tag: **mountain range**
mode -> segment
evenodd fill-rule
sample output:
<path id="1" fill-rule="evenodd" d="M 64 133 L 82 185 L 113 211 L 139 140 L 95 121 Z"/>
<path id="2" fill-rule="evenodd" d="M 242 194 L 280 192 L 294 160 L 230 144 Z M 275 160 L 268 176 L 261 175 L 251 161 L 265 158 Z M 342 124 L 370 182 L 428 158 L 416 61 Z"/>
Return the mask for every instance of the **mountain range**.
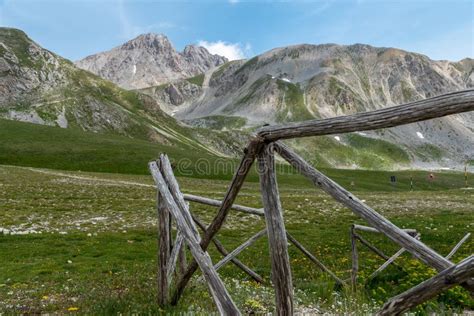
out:
<path id="1" fill-rule="evenodd" d="M 248 60 L 230 62 L 206 73 L 200 84 L 184 81 L 173 82 L 156 87 L 145 88 L 140 91 L 149 95 L 159 102 L 163 110 L 190 124 L 198 126 L 215 126 L 218 120 L 223 127 L 239 125 L 249 127 L 253 126 L 336 116 L 368 111 L 431 97 L 445 93 L 474 87 L 474 59 L 467 58 L 458 62 L 434 61 L 423 55 L 392 48 L 380 48 L 359 44 L 346 46 L 331 44 L 318 45 L 299 45 L 275 49 Z M 467 113 L 401 127 L 358 134 L 360 136 L 387 141 L 402 147 L 413 163 L 420 167 L 428 167 L 434 163 L 447 166 L 460 164 L 474 155 L 474 113 Z M 335 140 L 351 147 L 351 140 L 341 134 Z M 305 141 L 300 150 L 314 149 L 312 141 Z"/>
<path id="2" fill-rule="evenodd" d="M 179 53 L 164 35 L 145 34 L 109 51 L 90 56 L 73 63 L 39 46 L 20 30 L 0 27 L 0 117 L 66 128 L 75 128 L 102 133 L 115 133 L 123 136 L 186 147 L 216 155 L 237 156 L 249 133 L 259 126 L 263 125 L 350 114 L 408 102 L 474 86 L 474 60 L 469 58 L 456 62 L 431 60 L 426 56 L 393 48 L 380 48 L 359 44 L 345 46 L 333 44 L 313 45 L 299 45 L 274 49 L 247 60 L 228 61 L 225 57 L 211 54 L 203 47 L 189 45 Z M 460 167 L 474 156 L 474 113 L 466 113 L 400 127 L 370 132 L 289 141 L 299 152 L 320 165 L 350 168 Z"/>
<path id="3" fill-rule="evenodd" d="M 161 34 L 156 34 L 151 33 L 141 35 L 134 39 L 120 46 L 108 51 L 89 56 L 75 63 L 78 67 L 89 71 L 105 79 L 109 80 L 126 89 L 136 89 L 159 85 L 168 82 L 191 77 L 205 72 L 228 61 L 225 57 L 210 54 L 204 47 L 189 45 L 184 48 L 183 52 L 177 52 L 167 37 Z"/>
<path id="4" fill-rule="evenodd" d="M 77 67 L 71 62 L 41 47 L 20 30 L 0 27 L 0 117 L 8 119 L 39 124 L 78 129 L 91 132 L 116 134 L 131 138 L 143 139 L 163 144 L 178 146 L 217 155 L 233 154 L 233 142 L 227 142 L 227 133 L 210 133 L 204 129 L 192 128 L 175 120 L 161 110 L 159 105 L 152 97 L 136 92 L 123 89 L 111 82 Z"/>

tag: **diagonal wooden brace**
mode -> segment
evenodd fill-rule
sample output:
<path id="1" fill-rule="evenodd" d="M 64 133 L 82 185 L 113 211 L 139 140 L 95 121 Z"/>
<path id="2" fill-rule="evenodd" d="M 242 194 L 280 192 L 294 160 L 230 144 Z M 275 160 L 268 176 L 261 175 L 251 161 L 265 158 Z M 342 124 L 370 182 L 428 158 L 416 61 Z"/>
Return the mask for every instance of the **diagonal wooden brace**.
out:
<path id="1" fill-rule="evenodd" d="M 172 187 L 167 182 L 158 168 L 156 162 L 150 162 L 149 167 L 158 189 L 162 197 L 164 203 L 175 219 L 178 227 L 185 239 L 195 260 L 201 269 L 210 291 L 220 313 L 227 315 L 241 315 L 238 309 L 228 293 L 223 283 L 214 268 L 210 256 L 201 247 L 193 229 L 189 225 L 187 218 L 192 218 L 186 204 L 184 204 L 184 209 L 180 209 L 174 197 L 180 192 L 171 193 Z M 162 156 L 163 160 L 167 160 L 167 156 Z"/>
<path id="2" fill-rule="evenodd" d="M 274 142 L 274 148 L 279 154 L 301 173 L 310 179 L 317 186 L 330 195 L 336 200 L 349 208 L 357 215 L 363 218 L 373 227 L 382 232 L 396 243 L 403 247 L 414 256 L 440 272 L 454 265 L 454 264 L 430 248 L 420 241 L 412 237 L 406 232 L 399 228 L 387 219 L 365 204 L 351 193 L 346 190 L 313 167 L 281 142 Z M 472 293 L 474 290 L 474 284 L 470 281 L 463 285 Z"/>
<path id="3" fill-rule="evenodd" d="M 432 298 L 443 291 L 461 283 L 465 282 L 470 278 L 474 277 L 474 256 L 471 255 L 460 263 L 452 266 L 433 277 L 406 291 L 388 300 L 377 314 L 378 316 L 399 315 L 405 311 L 426 301 Z"/>

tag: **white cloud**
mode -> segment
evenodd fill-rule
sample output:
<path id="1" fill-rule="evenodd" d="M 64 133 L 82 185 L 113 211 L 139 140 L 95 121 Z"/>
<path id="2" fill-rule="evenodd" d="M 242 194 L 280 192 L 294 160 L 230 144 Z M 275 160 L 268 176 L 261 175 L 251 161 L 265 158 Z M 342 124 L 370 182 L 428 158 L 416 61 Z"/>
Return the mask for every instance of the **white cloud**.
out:
<path id="1" fill-rule="evenodd" d="M 230 43 L 222 41 L 210 42 L 202 40 L 198 42 L 198 45 L 203 47 L 207 49 L 211 54 L 217 54 L 225 57 L 231 60 L 245 59 L 247 54 L 245 54 L 251 51 L 251 45 L 247 43 L 244 47 L 239 43 Z"/>

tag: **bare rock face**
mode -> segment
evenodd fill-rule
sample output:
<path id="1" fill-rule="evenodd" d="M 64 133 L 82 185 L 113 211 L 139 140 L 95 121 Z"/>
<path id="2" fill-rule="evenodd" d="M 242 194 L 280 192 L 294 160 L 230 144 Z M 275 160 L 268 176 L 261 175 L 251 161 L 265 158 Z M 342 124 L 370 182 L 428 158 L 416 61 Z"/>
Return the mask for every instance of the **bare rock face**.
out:
<path id="1" fill-rule="evenodd" d="M 71 62 L 41 47 L 20 30 L 0 27 L 0 118 L 65 128 L 79 128 L 86 131 L 101 133 L 109 133 L 176 146 L 206 153 L 231 155 L 238 149 L 234 140 L 227 141 L 228 137 L 221 137 L 221 133 L 208 133 L 191 128 L 177 121 L 163 112 L 158 102 L 150 96 L 133 91 L 128 91 L 87 71 L 78 68 Z M 195 71 L 201 71 L 200 64 L 206 57 L 207 52 L 199 48 L 188 47 L 186 56 L 176 56 L 169 41 L 161 36 L 150 36 L 144 40 L 127 43 L 123 49 L 132 51 L 143 50 L 152 51 L 163 56 L 169 54 L 166 61 L 177 70 L 183 61 L 189 59 L 194 63 Z M 177 83 L 166 90 L 171 97 L 162 102 L 171 102 L 177 104 L 200 93 L 200 75 L 183 84 Z"/>
<path id="2" fill-rule="evenodd" d="M 164 83 L 194 76 L 220 65 L 228 61 L 225 57 L 210 54 L 205 48 L 191 45 L 186 46 L 183 52 L 177 52 L 165 35 L 149 33 L 140 36 L 120 46 L 108 51 L 89 56 L 77 62 L 76 65 L 80 68 L 87 70 L 101 77 L 111 81 L 123 88 L 128 89 L 137 89 L 157 86 Z"/>
<path id="3" fill-rule="evenodd" d="M 249 60 L 229 62 L 205 74 L 208 85 L 204 85 L 201 92 L 179 104 L 168 102 L 171 94 L 165 90 L 158 91 L 154 97 L 159 97 L 161 109 L 172 111 L 177 118 L 191 122 L 201 122 L 206 118 L 212 119 L 218 116 L 239 117 L 245 118 L 247 126 L 255 126 L 338 116 L 373 110 L 474 87 L 474 61 L 468 58 L 455 62 L 431 60 L 426 56 L 393 48 L 379 48 L 361 44 L 345 46 L 332 44 L 318 45 L 299 45 L 274 49 Z M 376 132 L 369 132 L 358 136 L 387 141 L 403 148 L 415 165 L 424 167 L 437 166 L 447 167 L 458 166 L 474 158 L 474 112 L 449 117 Z M 338 145 L 347 145 L 343 137 L 339 137 Z M 353 167 L 347 164 L 343 167 Z"/>

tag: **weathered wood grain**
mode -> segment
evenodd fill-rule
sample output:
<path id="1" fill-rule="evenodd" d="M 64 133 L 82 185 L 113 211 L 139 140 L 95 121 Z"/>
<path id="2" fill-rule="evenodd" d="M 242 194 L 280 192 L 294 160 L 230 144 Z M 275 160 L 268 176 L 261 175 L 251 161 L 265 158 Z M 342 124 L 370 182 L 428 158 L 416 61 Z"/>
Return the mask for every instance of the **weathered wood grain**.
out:
<path id="1" fill-rule="evenodd" d="M 241 315 L 238 309 L 228 293 L 223 283 L 214 268 L 211 260 L 207 252 L 202 249 L 192 229 L 188 224 L 182 209 L 181 210 L 174 198 L 177 194 L 172 194 L 170 191 L 171 188 L 164 178 L 155 162 L 150 162 L 149 167 L 164 203 L 175 219 L 179 230 L 181 231 L 195 260 L 200 268 L 207 283 L 211 294 L 220 313 L 224 315 Z M 186 207 L 184 211 L 190 212 Z"/>
<path id="2" fill-rule="evenodd" d="M 184 242 L 183 245 L 180 249 L 178 256 L 177 273 L 177 277 L 179 277 L 185 273 L 187 267 L 186 250 L 186 245 Z"/>
<path id="3" fill-rule="evenodd" d="M 168 261 L 167 268 L 167 276 L 168 284 L 171 284 L 172 277 L 175 270 L 179 255 L 184 245 L 184 238 L 183 234 L 179 231 L 178 231 L 174 245 L 172 249 L 170 257 Z"/>
<path id="4" fill-rule="evenodd" d="M 221 207 L 222 206 L 222 202 L 217 200 L 190 194 L 183 194 L 185 200 L 189 201 L 217 207 Z M 258 209 L 235 204 L 231 205 L 231 209 L 241 212 L 251 214 L 253 215 L 264 216 L 264 213 L 262 209 Z"/>
<path id="5" fill-rule="evenodd" d="M 434 297 L 443 291 L 466 281 L 474 276 L 474 256 L 470 256 L 458 264 L 454 265 L 435 276 L 410 289 L 405 292 L 394 297 L 387 301 L 382 308 L 377 314 L 378 316 L 393 315 L 399 315 L 411 308 L 416 306 Z"/>
<path id="6" fill-rule="evenodd" d="M 350 229 L 351 250 L 352 258 L 351 280 L 352 289 L 355 293 L 356 290 L 357 284 L 357 277 L 359 266 L 359 260 L 356 240 L 355 233 L 355 229 L 353 224 Z"/>
<path id="7" fill-rule="evenodd" d="M 338 284 L 342 285 L 346 285 L 346 284 L 343 280 L 338 277 L 328 268 L 311 253 L 300 243 L 290 234 L 287 231 L 287 237 L 290 242 L 297 248 L 310 260 L 322 270 L 329 274 L 336 282 Z"/>
<path id="8" fill-rule="evenodd" d="M 259 283 L 263 283 L 264 281 L 263 277 L 262 277 L 244 264 L 241 261 L 234 257 L 234 258 L 231 259 L 232 264 L 233 263 L 242 270 L 255 280 L 255 281 Z M 217 250 L 225 257 L 230 254 L 229 253 L 219 240 L 215 237 L 212 240 Z M 206 231 L 206 227 L 202 221 L 195 215 L 193 215 L 193 218 L 198 226 L 204 231 Z"/>
<path id="9" fill-rule="evenodd" d="M 470 237 L 471 233 L 467 233 L 455 246 L 445 258 L 448 259 L 450 259 L 457 251 L 468 238 Z"/>
<path id="10" fill-rule="evenodd" d="M 298 155 L 281 142 L 275 142 L 274 145 L 275 150 L 298 171 L 307 177 L 317 186 L 330 195 L 337 201 L 343 204 L 350 209 L 357 215 L 364 219 L 373 227 L 382 232 L 393 241 L 403 247 L 414 256 L 423 262 L 441 272 L 454 264 L 420 241 L 414 238 L 358 199 L 358 198 L 317 170 Z M 474 291 L 474 283 L 470 279 L 467 283 L 462 285 L 472 292 Z"/>
<path id="11" fill-rule="evenodd" d="M 169 187 L 171 193 L 178 206 L 181 210 L 181 212 L 188 226 L 197 240 L 200 241 L 200 236 L 196 226 L 188 210 L 189 210 L 188 204 L 185 201 L 183 195 L 180 190 L 179 185 L 174 176 L 173 171 L 171 165 L 167 156 L 161 153 L 160 158 L 160 170 L 165 180 Z"/>
<path id="12" fill-rule="evenodd" d="M 366 240 L 361 236 L 355 233 L 354 232 L 354 237 L 358 240 L 369 249 L 380 257 L 385 260 L 388 260 L 389 258 L 388 256 L 383 253 L 383 252 Z"/>
<path id="13" fill-rule="evenodd" d="M 259 153 L 263 145 L 263 141 L 259 136 L 254 136 L 250 141 L 248 145 L 244 151 L 244 155 L 235 173 L 218 212 L 203 237 L 201 243 L 202 249 L 206 250 L 212 239 L 222 226 L 228 214 L 231 207 L 234 202 L 255 159 L 257 154 Z M 187 284 L 198 267 L 196 262 L 194 259 L 189 265 L 187 270 L 176 285 L 176 289 L 171 300 L 171 304 L 176 305 L 184 290 Z"/>
<path id="14" fill-rule="evenodd" d="M 381 233 L 380 231 L 375 228 L 367 226 L 357 224 L 353 224 L 355 230 L 359 230 L 369 232 L 377 233 Z M 401 229 L 404 231 L 409 234 L 414 236 L 415 235 L 417 234 L 417 230 L 415 229 Z"/>
<path id="15" fill-rule="evenodd" d="M 405 248 L 401 248 L 385 262 L 371 274 L 368 278 L 368 279 L 372 279 L 374 278 L 384 270 L 391 264 L 407 250 Z M 420 234 L 417 234 L 414 238 L 418 240 L 420 238 Z"/>
<path id="16" fill-rule="evenodd" d="M 262 127 L 257 134 L 269 142 L 284 139 L 313 136 L 336 134 L 385 128 L 397 126 L 444 116 L 459 113 L 466 112 L 474 110 L 474 89 L 449 93 L 431 98 L 396 106 L 383 108 L 379 110 L 351 115 L 318 120 L 314 120 L 285 124 L 285 125 Z"/>
<path id="17" fill-rule="evenodd" d="M 277 315 L 293 315 L 293 285 L 287 245 L 288 245 L 281 204 L 279 194 L 276 177 L 273 145 L 269 144 L 264 147 L 258 157 L 260 184 L 265 215 L 271 261 L 272 273 L 272 281 L 275 289 L 276 303 L 276 311 Z"/>
<path id="18" fill-rule="evenodd" d="M 170 225 L 171 221 L 169 212 L 164 203 L 161 195 L 159 191 L 157 191 L 157 204 L 158 226 L 158 281 L 158 305 L 161 306 L 168 304 L 169 293 L 168 274 L 168 264 L 170 256 L 170 251 L 171 236 Z"/>
<path id="19" fill-rule="evenodd" d="M 235 249 L 215 265 L 214 267 L 217 271 L 219 269 L 234 258 L 244 250 L 251 245 L 256 241 L 266 234 L 266 229 L 263 229 L 251 237 Z"/>

